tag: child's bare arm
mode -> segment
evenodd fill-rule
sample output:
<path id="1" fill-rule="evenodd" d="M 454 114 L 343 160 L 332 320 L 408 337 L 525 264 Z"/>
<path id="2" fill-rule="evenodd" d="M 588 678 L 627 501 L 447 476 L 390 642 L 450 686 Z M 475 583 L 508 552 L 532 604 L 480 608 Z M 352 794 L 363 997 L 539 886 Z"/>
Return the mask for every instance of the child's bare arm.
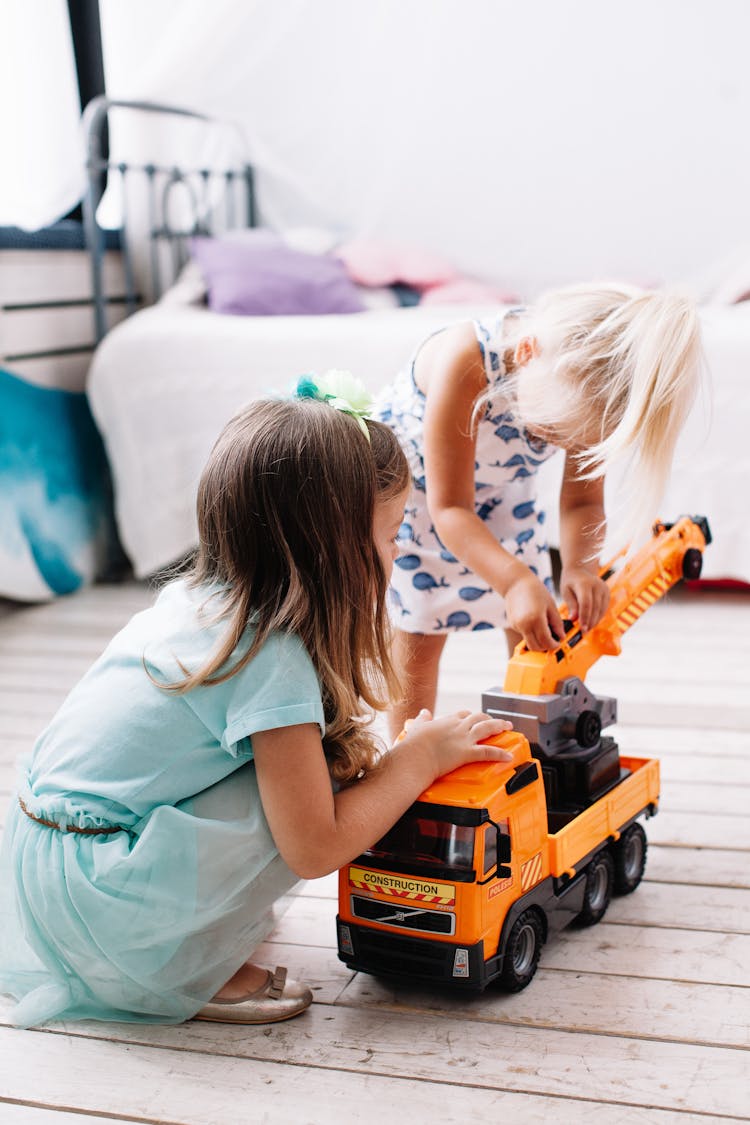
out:
<path id="1" fill-rule="evenodd" d="M 598 555 L 603 542 L 605 529 L 604 492 L 604 479 L 582 480 L 577 476 L 575 462 L 569 455 L 566 459 L 560 498 L 560 551 L 562 567 L 560 584 L 562 596 L 572 617 L 577 618 L 584 629 L 590 628 L 598 622 L 606 610 L 609 600 L 609 588 L 598 576 Z"/>
<path id="2" fill-rule="evenodd" d="M 420 353 L 415 370 L 418 385 L 426 396 L 424 431 L 424 454 L 427 504 L 438 535 L 449 550 L 504 597 L 509 626 L 520 633 L 532 649 L 548 649 L 554 646 L 553 632 L 560 636 L 562 623 L 553 598 L 526 565 L 503 548 L 475 511 L 475 459 L 476 433 L 472 426 L 472 410 L 477 397 L 486 387 L 486 377 L 479 347 L 471 324 L 460 324 L 432 338 Z"/>
<path id="3" fill-rule="evenodd" d="M 301 878 L 317 878 L 337 869 L 377 841 L 435 778 L 473 760 L 510 760 L 510 754 L 492 745 L 478 745 L 478 741 L 508 729 L 511 724 L 480 714 L 461 713 L 432 720 L 426 712 L 411 723 L 406 736 L 386 755 L 382 765 L 365 779 L 333 794 L 317 726 L 309 724 L 255 733 L 252 738 L 260 795 L 271 832 L 285 862 Z"/>
<path id="4" fill-rule="evenodd" d="M 418 357 L 415 372 L 418 385 L 426 397 L 424 424 L 424 453 L 426 498 L 431 517 L 440 539 L 451 552 L 502 594 L 516 578 L 529 575 L 528 568 L 503 549 L 475 511 L 475 467 L 476 429 L 472 425 L 472 412 L 477 397 L 486 387 L 486 378 L 480 350 L 471 323 L 454 326 L 428 341 Z"/>

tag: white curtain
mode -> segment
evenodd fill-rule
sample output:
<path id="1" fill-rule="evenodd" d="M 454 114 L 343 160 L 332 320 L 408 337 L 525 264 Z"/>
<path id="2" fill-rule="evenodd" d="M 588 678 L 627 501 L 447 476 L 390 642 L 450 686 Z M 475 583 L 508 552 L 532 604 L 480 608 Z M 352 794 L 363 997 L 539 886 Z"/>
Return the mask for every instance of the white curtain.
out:
<path id="1" fill-rule="evenodd" d="M 262 0 L 100 0 L 107 86 L 112 97 L 149 98 L 186 106 L 238 122 L 257 168 L 263 219 L 276 228 L 315 224 L 337 232 L 405 240 L 440 253 L 465 272 L 523 291 L 575 277 L 618 274 L 642 282 L 682 279 L 748 244 L 750 73 L 745 59 L 750 35 L 750 5 L 741 0 L 628 0 L 627 4 L 587 0 Z M 0 75 L 0 223 L 39 228 L 65 213 L 82 194 L 84 157 L 67 11 L 64 0 L 2 0 L 0 34 L 5 49 Z"/>
<path id="2" fill-rule="evenodd" d="M 0 7 L 0 43 L 3 47 L 0 79 L 0 224 L 35 230 L 51 224 L 65 214 L 80 200 L 85 185 L 84 150 L 79 126 L 80 106 L 68 10 L 65 0 L 2 0 Z"/>
<path id="3" fill-rule="evenodd" d="M 747 59 L 750 7 L 744 0 L 629 0 L 618 3 L 595 0 L 244 0 L 127 0 L 101 0 L 108 90 L 111 95 L 147 97 L 184 105 L 239 122 L 260 175 L 260 200 L 265 221 L 276 227 L 314 223 L 348 234 L 369 234 L 412 242 L 441 253 L 466 272 L 522 291 L 583 276 L 620 275 L 644 283 L 683 278 L 748 241 L 750 80 Z"/>

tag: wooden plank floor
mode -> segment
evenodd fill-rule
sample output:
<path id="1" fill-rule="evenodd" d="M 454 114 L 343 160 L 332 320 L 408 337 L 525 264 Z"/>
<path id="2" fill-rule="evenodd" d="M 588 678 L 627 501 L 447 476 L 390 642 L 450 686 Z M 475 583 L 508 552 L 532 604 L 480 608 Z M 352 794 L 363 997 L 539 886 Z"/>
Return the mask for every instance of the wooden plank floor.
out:
<path id="1" fill-rule="evenodd" d="M 265 1122 L 277 1123 L 380 1122 L 397 1113 L 417 1123 L 467 1121 L 667 1124 L 750 1120 L 750 595 L 676 592 L 652 608 L 624 639 L 621 657 L 599 661 L 586 680 L 594 690 L 617 696 L 621 718 L 615 731 L 622 750 L 658 755 L 662 764 L 662 809 L 647 825 L 650 847 L 646 880 L 634 895 L 613 901 L 604 921 L 589 930 L 564 932 L 546 947 L 532 986 L 514 997 L 489 990 L 478 998 L 438 996 L 427 988 L 397 988 L 345 969 L 334 953 L 335 876 L 304 885 L 259 957 L 311 982 L 316 1000 L 310 1011 L 295 1021 L 253 1029 L 198 1023 L 169 1027 L 69 1023 L 26 1032 L 9 1026 L 7 1002 L 0 1000 L 0 1121 L 5 1125 L 59 1125 L 106 1120 L 212 1125 Z M 152 599 L 147 587 L 135 584 L 99 587 L 47 606 L 0 611 L 0 804 L 3 818 L 12 787 L 13 763 L 118 626 Z M 498 637 L 488 632 L 449 641 L 440 709 L 477 705 L 481 690 L 503 680 Z"/>

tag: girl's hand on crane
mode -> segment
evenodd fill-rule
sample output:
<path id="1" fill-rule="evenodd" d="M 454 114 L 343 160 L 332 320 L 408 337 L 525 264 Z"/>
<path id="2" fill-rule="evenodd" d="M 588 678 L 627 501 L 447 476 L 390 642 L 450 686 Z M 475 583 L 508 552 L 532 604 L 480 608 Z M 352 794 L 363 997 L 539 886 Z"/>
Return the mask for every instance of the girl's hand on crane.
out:
<path id="1" fill-rule="evenodd" d="M 520 633 L 529 649 L 535 651 L 548 651 L 556 647 L 558 642 L 555 638 L 561 638 L 564 633 L 563 622 L 555 601 L 543 583 L 525 567 L 523 572 L 517 577 L 506 590 L 504 597 L 508 627 Z"/>
<path id="2" fill-rule="evenodd" d="M 563 568 L 560 583 L 561 595 L 565 602 L 571 619 L 578 621 L 583 631 L 590 629 L 599 622 L 608 608 L 610 596 L 609 586 L 598 575 L 582 566 Z"/>
<path id="3" fill-rule="evenodd" d="M 466 710 L 436 718 L 424 708 L 415 718 L 406 721 L 404 731 L 398 740 L 399 747 L 416 746 L 429 749 L 434 761 L 434 778 L 442 776 L 461 766 L 474 761 L 492 761 L 507 762 L 512 761 L 512 754 L 496 746 L 483 743 L 483 740 L 512 729 L 512 724 L 506 720 L 494 719 L 484 713 L 476 713 Z"/>

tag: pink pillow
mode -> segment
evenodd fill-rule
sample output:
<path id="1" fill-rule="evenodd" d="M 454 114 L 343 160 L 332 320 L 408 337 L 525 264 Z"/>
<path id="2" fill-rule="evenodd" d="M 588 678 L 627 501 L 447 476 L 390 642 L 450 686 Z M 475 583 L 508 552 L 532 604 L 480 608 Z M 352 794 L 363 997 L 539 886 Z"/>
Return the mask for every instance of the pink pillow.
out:
<path id="1" fill-rule="evenodd" d="M 372 287 L 380 287 L 399 282 L 420 290 L 446 283 L 459 277 L 457 271 L 448 263 L 427 251 L 409 245 L 369 238 L 356 238 L 336 248 L 334 255 L 342 261 L 351 280 L 361 285 Z"/>
<path id="2" fill-rule="evenodd" d="M 517 304 L 521 301 L 517 294 L 491 286 L 480 281 L 464 278 L 459 279 L 435 286 L 427 290 L 421 297 L 420 304 L 425 305 L 481 303 L 490 304 Z"/>

